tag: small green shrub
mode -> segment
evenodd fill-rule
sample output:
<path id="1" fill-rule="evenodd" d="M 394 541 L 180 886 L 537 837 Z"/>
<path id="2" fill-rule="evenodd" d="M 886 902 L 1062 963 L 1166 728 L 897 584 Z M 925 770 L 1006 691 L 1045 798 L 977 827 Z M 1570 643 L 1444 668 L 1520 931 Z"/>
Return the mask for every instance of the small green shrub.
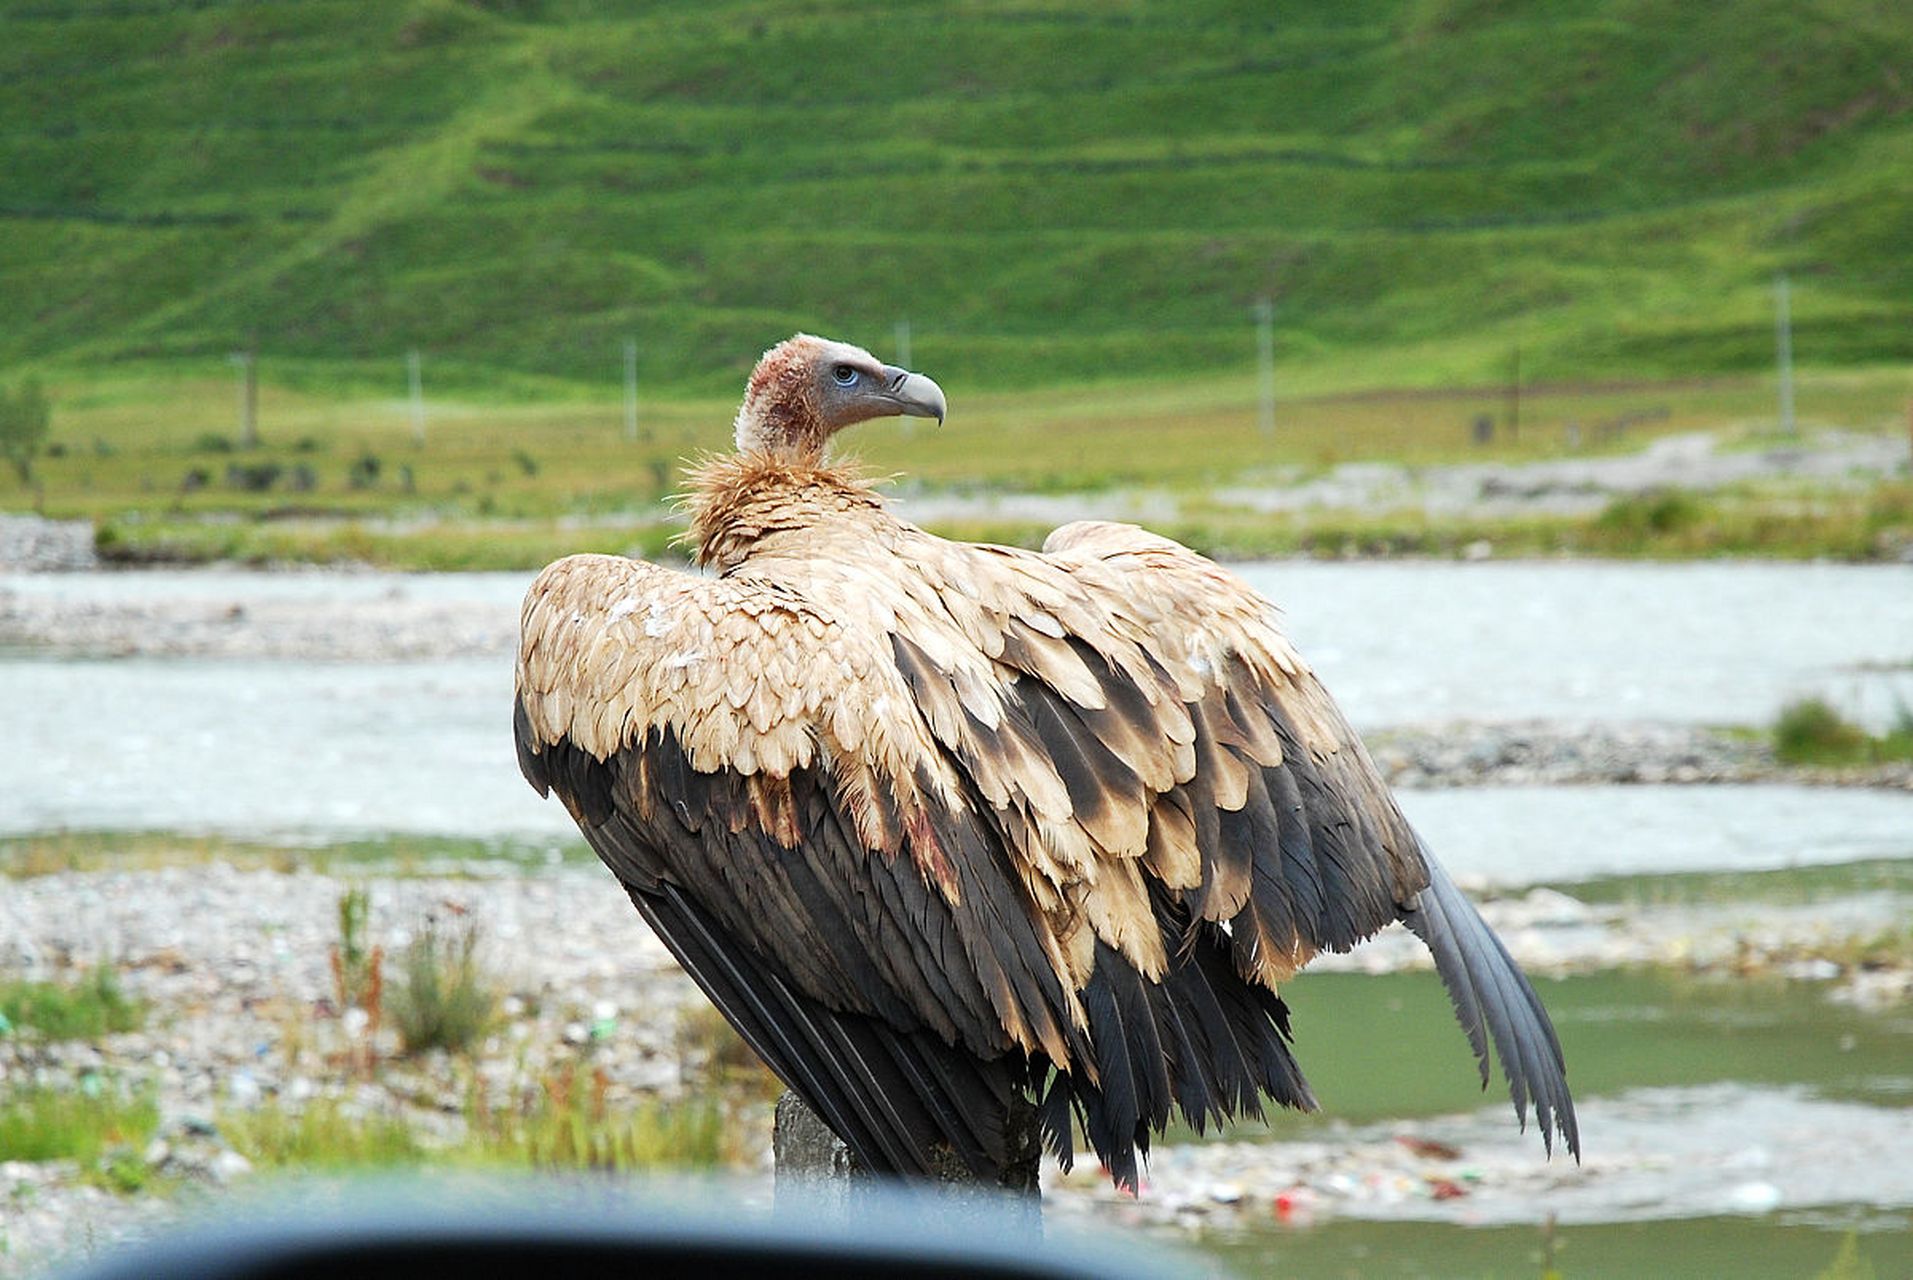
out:
<path id="1" fill-rule="evenodd" d="M 33 483 L 33 462 L 44 446 L 50 431 L 51 404 L 36 378 L 28 378 L 14 390 L 0 388 L 0 456 L 13 466 L 22 485 Z"/>
<path id="2" fill-rule="evenodd" d="M 382 947 L 368 943 L 370 900 L 369 890 L 354 886 L 341 894 L 338 904 L 338 940 L 331 950 L 331 964 L 339 1009 L 360 1008 L 377 1020 L 382 1005 Z"/>
<path id="3" fill-rule="evenodd" d="M 478 929 L 473 923 L 450 929 L 428 919 L 404 953 L 386 1005 L 405 1052 L 413 1055 L 436 1047 L 459 1053 L 477 1043 L 494 1025 L 497 995 L 477 961 Z"/>
<path id="4" fill-rule="evenodd" d="M 1666 535 L 1694 527 L 1708 515 L 1702 502 L 1692 494 L 1681 490 L 1658 490 L 1615 499 L 1604 508 L 1596 520 L 1597 527 L 1612 532 L 1645 535 Z"/>
<path id="5" fill-rule="evenodd" d="M 226 466 L 225 483 L 228 488 L 246 492 L 268 492 L 277 484 L 283 473 L 283 468 L 278 462 L 267 461 L 247 464 L 234 463 Z"/>
<path id="6" fill-rule="evenodd" d="M 196 438 L 193 447 L 195 452 L 226 454 L 235 452 L 236 446 L 230 437 L 216 432 L 204 432 Z"/>
<path id="7" fill-rule="evenodd" d="M 383 467 L 382 460 L 375 454 L 366 451 L 353 461 L 347 472 L 348 485 L 355 490 L 366 490 L 377 487 Z"/>
<path id="8" fill-rule="evenodd" d="M 1784 763 L 1814 765 L 1848 765 L 1913 760 L 1913 713 L 1902 705 L 1893 727 L 1882 735 L 1871 735 L 1861 726 L 1849 720 L 1822 698 L 1810 697 L 1789 702 L 1780 712 L 1773 730 L 1776 757 Z"/>
<path id="9" fill-rule="evenodd" d="M 86 1039 L 137 1028 L 143 1019 L 144 1009 L 124 994 L 112 969 L 104 965 L 94 968 L 77 984 L 18 982 L 0 984 L 0 1016 L 17 1027 L 32 1028 L 48 1040 Z"/>

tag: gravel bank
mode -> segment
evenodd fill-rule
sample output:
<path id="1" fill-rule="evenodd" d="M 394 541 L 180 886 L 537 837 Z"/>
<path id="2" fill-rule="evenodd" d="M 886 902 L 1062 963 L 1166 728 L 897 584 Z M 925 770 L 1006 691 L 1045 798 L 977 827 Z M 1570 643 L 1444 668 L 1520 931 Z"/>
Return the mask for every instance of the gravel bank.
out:
<path id="1" fill-rule="evenodd" d="M 91 521 L 57 521 L 35 516 L 0 514 L 0 571 L 53 572 L 90 570 L 98 567 L 99 561 L 95 551 L 94 532 Z"/>
<path id="2" fill-rule="evenodd" d="M 1913 790 L 1913 762 L 1832 768 L 1788 766 L 1777 761 L 1769 741 L 1742 733 L 1654 723 L 1517 721 L 1486 724 L 1469 722 L 1388 729 L 1365 736 L 1372 756 L 1392 787 L 1424 789 L 1454 787 L 1612 784 L 1620 785 L 1789 783 L 1799 785 L 1858 786 Z"/>
<path id="3" fill-rule="evenodd" d="M 128 994 L 150 1006 L 144 1027 L 90 1044 L 0 1037 L 0 1091 L 37 1083 L 72 1090 L 114 1080 L 148 1083 L 158 1091 L 161 1136 L 141 1158 L 184 1189 L 172 1197 L 119 1197 L 91 1185 L 70 1163 L 0 1163 L 0 1276 L 20 1274 L 50 1255 L 136 1233 L 257 1179 L 216 1128 L 220 1114 L 272 1102 L 295 1111 L 316 1098 L 336 1099 L 353 1113 L 405 1116 L 421 1133 L 457 1139 L 472 1082 L 498 1102 L 519 1096 L 548 1073 L 582 1061 L 603 1072 L 609 1105 L 680 1094 L 702 1077 L 704 1044 L 682 1035 L 683 1014 L 703 1001 L 601 869 L 581 868 L 410 878 L 245 870 L 215 864 L 144 871 L 67 873 L 7 882 L 0 898 L 0 972 L 66 978 L 103 958 L 116 965 Z M 1788 954 L 1889 928 L 1904 904 L 1883 896 L 1761 910 L 1755 930 L 1744 906 L 1639 909 L 1592 905 L 1547 889 L 1484 904 L 1484 913 L 1525 967 L 1542 974 L 1661 962 L 1728 972 L 1761 965 L 1763 954 L 1809 980 L 1842 977 L 1836 965 L 1786 960 Z M 366 1033 L 336 1007 L 330 959 L 341 892 L 365 884 L 373 899 L 368 938 L 395 957 L 424 919 L 482 921 L 485 961 L 506 989 L 505 1022 L 468 1069 L 442 1056 L 386 1061 L 369 1079 L 352 1066 Z M 1226 1147 L 1162 1151 L 1152 1168 L 1152 1191 L 1135 1213 L 1170 1223 L 1228 1211 L 1227 1185 L 1268 1213 L 1269 1198 L 1298 1178 L 1297 1160 L 1314 1171 L 1303 1181 L 1318 1188 L 1407 1187 L 1417 1197 L 1432 1195 L 1427 1153 L 1405 1152 L 1387 1136 L 1354 1131 L 1319 1151 L 1282 1144 L 1230 1165 Z M 1321 958 L 1317 968 L 1377 972 L 1427 967 L 1427 955 L 1407 932 L 1395 928 L 1349 956 Z M 1470 1189 L 1499 1187 L 1509 1195 L 1566 1171 L 1507 1141 L 1505 1158 L 1477 1159 Z M 1849 974 L 1834 986 L 1841 999 L 1905 1000 L 1906 975 Z M 1087 1212 L 1108 1199 L 1093 1177 L 1054 1180 L 1059 1213 Z M 394 1046 L 388 1029 L 376 1043 L 388 1055 Z"/>
<path id="4" fill-rule="evenodd" d="M 382 879 L 372 882 L 368 942 L 384 948 L 388 976 L 412 934 L 427 919 L 482 922 L 482 958 L 503 987 L 506 1021 L 468 1069 L 442 1054 L 383 1062 L 370 1080 L 354 1068 L 368 1042 L 387 1060 L 397 1046 L 389 1027 L 373 1035 L 354 1011 L 340 1015 L 331 964 L 340 895 L 359 878 L 244 871 L 217 864 L 146 872 L 56 876 L 5 883 L 0 895 L 0 973 L 67 979 L 104 958 L 114 964 L 126 993 L 150 1009 L 143 1028 L 90 1043 L 0 1037 L 0 1095 L 31 1084 L 69 1090 L 140 1085 L 155 1089 L 161 1117 L 159 1137 L 139 1156 L 151 1172 L 181 1189 L 174 1196 L 118 1196 L 95 1186 L 71 1163 L 0 1163 L 0 1276 L 25 1274 L 42 1260 L 150 1229 L 251 1178 L 250 1166 L 217 1131 L 219 1113 L 273 1102 L 294 1112 L 316 1097 L 336 1100 L 349 1114 L 403 1116 L 420 1134 L 457 1140 L 470 1088 L 499 1105 L 520 1098 L 553 1072 L 575 1063 L 602 1072 L 607 1105 L 622 1107 L 638 1097 L 678 1097 L 703 1068 L 679 1035 L 683 1010 L 703 1007 L 695 989 L 601 870 L 561 868 L 533 877 Z"/>
<path id="5" fill-rule="evenodd" d="M 96 599 L 10 590 L 0 585 L 0 645 L 88 657 L 146 657 L 380 662 L 512 655 L 517 639 L 516 609 L 477 601 L 429 598 L 395 587 L 369 599 L 331 600 L 203 591 L 177 596 Z"/>
<path id="6" fill-rule="evenodd" d="M 1904 435 L 1823 431 L 1789 444 L 1756 449 L 1734 449 L 1709 432 L 1693 432 L 1661 437 L 1635 453 L 1561 458 L 1523 463 L 1477 462 L 1422 466 L 1382 462 L 1341 463 L 1324 471 L 1292 466 L 1276 473 L 1278 483 L 1220 488 L 1202 495 L 1202 502 L 1266 515 L 1304 511 L 1423 512 L 1434 518 L 1492 519 L 1591 516 L 1616 499 L 1668 489 L 1710 491 L 1739 486 L 1790 486 L 1806 482 L 1825 489 L 1850 491 L 1907 473 L 1910 458 Z M 1057 524 L 1079 519 L 1112 519 L 1162 524 L 1181 518 L 1184 504 L 1174 495 L 1145 490 L 1059 495 L 1013 493 L 961 494 L 906 489 L 899 494 L 899 509 L 915 521 L 1002 520 Z"/>

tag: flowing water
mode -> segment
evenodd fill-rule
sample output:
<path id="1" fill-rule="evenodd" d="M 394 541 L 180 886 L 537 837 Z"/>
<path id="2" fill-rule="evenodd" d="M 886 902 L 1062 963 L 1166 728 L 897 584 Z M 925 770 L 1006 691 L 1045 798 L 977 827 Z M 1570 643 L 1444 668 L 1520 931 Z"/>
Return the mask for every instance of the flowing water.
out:
<path id="1" fill-rule="evenodd" d="M 1913 570 L 1805 565 L 1295 564 L 1248 566 L 1248 577 L 1284 605 L 1290 628 L 1359 727 L 1501 717 L 1760 724 L 1789 696 L 1822 692 L 1880 721 L 1897 699 L 1913 705 Z M 78 659 L 20 652 L 0 656 L 0 831 L 142 827 L 320 835 L 403 831 L 466 835 L 563 834 L 569 825 L 556 804 L 540 803 L 518 778 L 509 744 L 509 658 L 347 663 L 290 660 Z M 1913 799 L 1758 787 L 1728 794 L 1645 788 L 1623 792 L 1555 789 L 1410 795 L 1404 803 L 1460 869 L 1533 880 L 1641 866 L 1684 867 L 1906 853 L 1895 829 L 1913 830 Z M 466 602 L 509 619 L 528 575 L 176 573 L 0 577 L 0 590 L 102 604 L 172 599 L 309 601 L 322 608 L 390 597 Z"/>

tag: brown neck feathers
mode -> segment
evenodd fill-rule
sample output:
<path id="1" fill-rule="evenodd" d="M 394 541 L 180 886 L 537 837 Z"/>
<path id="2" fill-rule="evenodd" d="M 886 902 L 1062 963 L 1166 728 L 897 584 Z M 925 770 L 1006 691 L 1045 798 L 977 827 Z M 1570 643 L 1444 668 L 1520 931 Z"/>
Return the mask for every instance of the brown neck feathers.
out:
<path id="1" fill-rule="evenodd" d="M 780 451 L 751 450 L 706 460 L 692 471 L 686 504 L 691 518 L 687 536 L 696 563 L 721 570 L 737 565 L 760 541 L 779 533 L 805 529 L 846 513 L 883 510 L 883 501 L 876 491 L 852 466 L 826 466 L 816 458 L 793 458 Z"/>

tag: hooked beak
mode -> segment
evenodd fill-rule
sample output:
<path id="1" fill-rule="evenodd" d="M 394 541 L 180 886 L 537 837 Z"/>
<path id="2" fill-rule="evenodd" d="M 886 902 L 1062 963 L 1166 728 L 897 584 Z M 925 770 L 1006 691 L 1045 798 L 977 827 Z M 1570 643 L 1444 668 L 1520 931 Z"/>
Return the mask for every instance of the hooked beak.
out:
<path id="1" fill-rule="evenodd" d="M 943 392 L 936 382 L 925 376 L 898 367 L 886 365 L 883 369 L 885 384 L 883 398 L 895 407 L 895 411 L 903 415 L 935 418 L 940 425 L 946 414 L 946 401 Z"/>

